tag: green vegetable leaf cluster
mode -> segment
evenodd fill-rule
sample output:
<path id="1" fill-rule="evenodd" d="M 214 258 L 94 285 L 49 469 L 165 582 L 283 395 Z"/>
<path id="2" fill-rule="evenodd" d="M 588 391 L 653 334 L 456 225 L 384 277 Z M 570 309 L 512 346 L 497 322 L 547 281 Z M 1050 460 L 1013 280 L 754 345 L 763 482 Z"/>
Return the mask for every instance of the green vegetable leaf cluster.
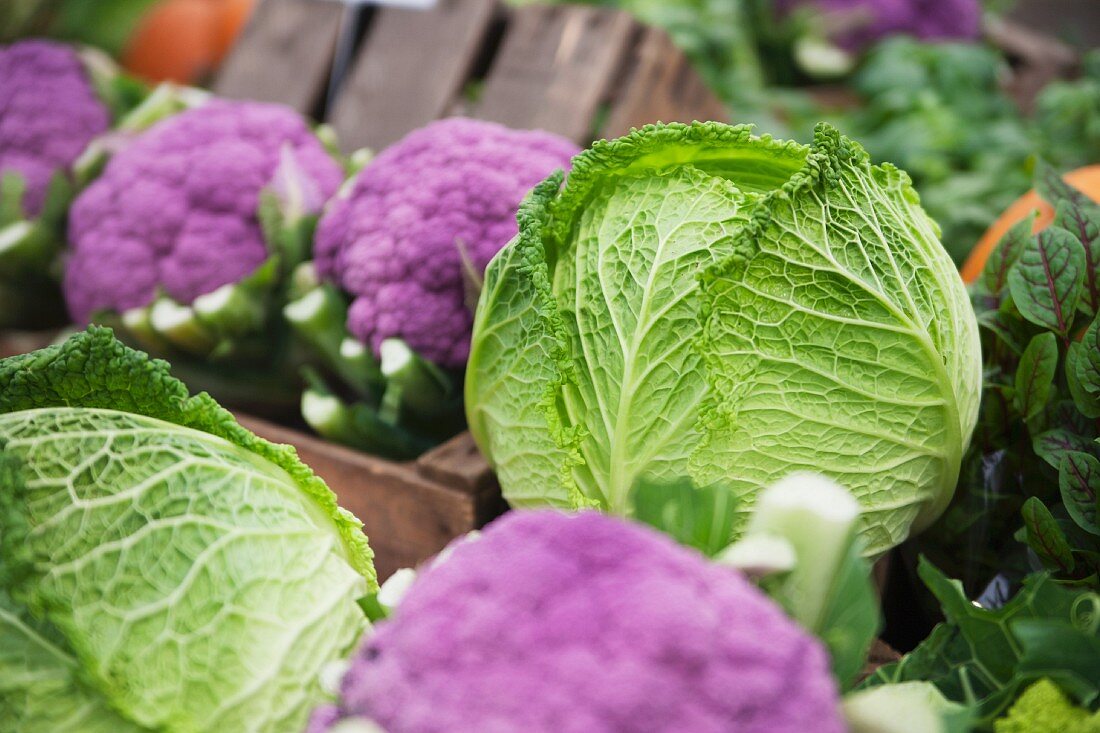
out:
<path id="1" fill-rule="evenodd" d="M 983 332 L 984 388 L 977 439 L 966 459 L 958 497 L 943 521 L 930 535 L 925 548 L 937 562 L 948 563 L 951 557 L 969 559 L 971 566 L 948 565 L 952 572 L 960 574 L 973 593 L 1000 571 L 1015 580 L 1040 565 L 1062 580 L 1099 587 L 1100 557 L 1100 453 L 1096 420 L 1100 415 L 1100 222 L 1100 206 L 1064 182 L 1050 166 L 1040 166 L 1035 186 L 1056 211 L 1053 224 L 1033 236 L 1030 218 L 1012 228 L 990 257 L 973 292 L 973 300 Z"/>
<path id="2" fill-rule="evenodd" d="M 126 348 L 107 329 L 93 328 L 49 349 L 0 361 L 0 692 L 0 729 L 16 731 L 92 730 L 113 731 L 282 731 L 302 728 L 310 709 L 325 697 L 318 678 L 323 667 L 349 653 L 367 624 L 357 601 L 375 586 L 371 554 L 357 519 L 337 507 L 334 494 L 285 446 L 272 445 L 247 432 L 206 394 L 190 396 L 185 386 L 168 374 L 167 364 Z"/>
<path id="3" fill-rule="evenodd" d="M 687 476 L 698 486 L 727 485 L 738 499 L 735 532 L 742 529 L 759 490 L 798 469 L 820 472 L 849 488 L 863 506 L 862 531 L 867 553 L 880 553 L 932 521 L 948 503 L 977 413 L 980 378 L 977 327 L 961 283 L 904 173 L 891 166 L 872 166 L 864 150 L 826 125 L 819 128 L 812 147 L 753 137 L 749 128 L 700 123 L 649 127 L 616 141 L 598 143 L 575 160 L 567 183 L 555 175 L 535 189 L 519 213 L 520 233 L 489 265 L 476 317 L 465 391 L 468 423 L 513 506 L 597 506 L 624 515 L 634 512 L 633 488 L 643 476 L 666 482 Z"/>
<path id="4" fill-rule="evenodd" d="M 980 728 L 987 731 L 1029 684 L 1040 679 L 1050 679 L 1082 705 L 1095 707 L 1100 701 L 1100 596 L 1088 590 L 1067 588 L 1055 582 L 1046 572 L 1029 576 L 1016 596 L 999 609 L 986 609 L 968 600 L 961 583 L 949 579 L 930 562 L 922 559 L 919 569 L 920 576 L 941 605 L 947 621 L 935 628 L 929 637 L 900 661 L 881 668 L 863 684 L 867 687 L 915 681 L 931 681 L 948 700 L 968 705 L 977 711 Z"/>

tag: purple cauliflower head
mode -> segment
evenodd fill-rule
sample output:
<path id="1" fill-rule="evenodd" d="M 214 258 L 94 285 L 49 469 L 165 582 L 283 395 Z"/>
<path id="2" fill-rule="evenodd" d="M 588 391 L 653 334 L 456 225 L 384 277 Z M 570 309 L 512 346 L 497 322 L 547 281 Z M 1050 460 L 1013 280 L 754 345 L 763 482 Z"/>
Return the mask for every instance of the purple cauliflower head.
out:
<path id="1" fill-rule="evenodd" d="M 261 192 L 269 187 L 278 196 L 282 187 L 276 180 L 286 171 L 288 155 L 307 180 L 302 187 L 318 200 L 331 196 L 341 184 L 343 172 L 300 116 L 289 108 L 272 104 L 215 100 L 165 119 L 140 135 L 112 157 L 102 175 L 77 198 L 70 212 L 69 237 L 72 252 L 65 272 L 64 289 L 70 313 L 77 322 L 85 322 L 99 310 L 121 311 L 150 304 L 160 289 L 179 303 L 189 304 L 197 297 L 251 274 L 269 255 L 257 215 Z"/>
<path id="2" fill-rule="evenodd" d="M 451 118 L 428 124 L 385 150 L 358 175 L 349 193 L 332 202 L 318 226 L 314 255 L 319 275 L 347 290 L 353 299 L 348 316 L 348 330 L 377 354 L 382 340 L 399 336 L 422 356 L 446 368 L 462 367 L 468 356 L 472 317 L 466 305 L 463 256 L 481 273 L 495 254 L 517 233 L 516 212 L 526 192 L 556 169 L 565 168 L 580 148 L 567 140 L 547 132 L 511 130 L 499 124 L 463 118 Z"/>
<path id="3" fill-rule="evenodd" d="M 979 38 L 982 12 L 981 0 L 784 0 L 778 7 L 786 9 L 801 5 L 811 5 L 841 21 L 842 29 L 836 35 L 835 40 L 846 48 L 857 50 L 865 47 L 877 40 L 891 35 L 906 34 L 926 41 Z"/>
<path id="4" fill-rule="evenodd" d="M 41 212 L 51 178 L 59 171 L 66 171 L 94 138 L 107 130 L 110 124 L 110 112 L 98 96 L 84 64 L 71 47 L 51 41 L 26 40 L 0 48 L 0 175 L 12 171 L 21 175 L 27 184 L 22 204 L 27 217 L 35 217 Z"/>
<path id="5" fill-rule="evenodd" d="M 823 646 L 786 616 L 780 608 L 735 571 L 712 563 L 649 528 L 591 512 L 569 515 L 550 511 L 515 512 L 495 522 L 475 541 L 457 543 L 450 557 L 429 567 L 417 579 L 392 618 L 380 624 L 358 652 L 342 682 L 340 702 L 315 712 L 308 733 L 326 733 L 343 719 L 368 719 L 389 733 L 635 733 L 730 733 L 841 733 L 838 693 Z"/>

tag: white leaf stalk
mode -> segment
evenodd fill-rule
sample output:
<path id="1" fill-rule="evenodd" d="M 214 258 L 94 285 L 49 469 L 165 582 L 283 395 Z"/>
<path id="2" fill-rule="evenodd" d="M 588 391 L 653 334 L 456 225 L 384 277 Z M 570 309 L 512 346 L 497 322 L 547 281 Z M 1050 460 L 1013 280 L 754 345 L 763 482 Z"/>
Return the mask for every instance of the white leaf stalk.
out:
<path id="1" fill-rule="evenodd" d="M 750 575 L 788 571 L 781 590 L 781 599 L 793 617 L 811 632 L 818 631 L 836 576 L 855 539 L 860 506 L 848 491 L 826 477 L 814 473 L 801 472 L 790 475 L 764 491 L 758 500 L 745 537 L 725 551 L 721 560 L 748 571 Z"/>

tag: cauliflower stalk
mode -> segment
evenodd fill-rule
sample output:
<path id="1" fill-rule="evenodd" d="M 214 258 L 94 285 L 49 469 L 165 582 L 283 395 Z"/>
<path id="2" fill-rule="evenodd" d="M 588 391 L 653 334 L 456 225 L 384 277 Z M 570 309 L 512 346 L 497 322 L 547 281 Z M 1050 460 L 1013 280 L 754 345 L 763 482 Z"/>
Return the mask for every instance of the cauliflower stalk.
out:
<path id="1" fill-rule="evenodd" d="M 739 573 L 712 562 L 651 529 L 591 512 L 569 515 L 552 511 L 514 512 L 486 528 L 476 540 L 456 543 L 450 555 L 421 572 L 393 614 L 369 636 L 343 679 L 337 704 L 316 710 L 308 733 L 351 730 L 350 721 L 371 720 L 389 733 L 426 733 L 440 731 L 503 731 L 611 733 L 617 731 L 783 733 L 810 730 L 827 733 L 845 730 L 825 648 Z"/>
<path id="2" fill-rule="evenodd" d="M 554 170 L 564 168 L 579 149 L 569 141 L 546 132 L 512 130 L 498 124 L 455 117 L 432 123 L 406 136 L 367 164 L 327 208 L 317 228 L 313 263 L 298 272 L 295 297 L 284 313 L 297 333 L 325 363 L 327 374 L 310 373 L 311 386 L 301 401 L 306 421 L 324 437 L 379 454 L 408 459 L 458 431 L 464 425 L 459 384 L 470 346 L 471 312 L 486 264 L 517 232 L 516 211 L 530 188 Z"/>
<path id="3" fill-rule="evenodd" d="M 271 387 L 290 387 L 272 364 L 291 357 L 288 337 L 279 327 L 278 308 L 292 268 L 308 257 L 313 230 L 321 207 L 340 185 L 345 172 L 318 135 L 292 110 L 272 104 L 211 100 L 159 121 L 113 154 L 100 176 L 77 198 L 69 215 L 69 239 L 72 250 L 64 278 L 65 301 L 75 322 L 109 322 L 150 352 L 169 358 L 202 386 L 241 403 L 246 385 L 271 398 Z M 242 366 L 247 377 L 218 382 L 227 364 Z M 258 367 L 274 376 L 268 381 L 257 379 Z"/>

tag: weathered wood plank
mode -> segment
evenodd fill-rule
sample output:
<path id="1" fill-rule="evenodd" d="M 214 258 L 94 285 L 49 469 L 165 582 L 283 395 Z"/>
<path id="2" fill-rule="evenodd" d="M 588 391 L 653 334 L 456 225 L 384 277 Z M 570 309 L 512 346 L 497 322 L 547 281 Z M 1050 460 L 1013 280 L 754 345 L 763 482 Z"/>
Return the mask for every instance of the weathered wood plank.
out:
<path id="1" fill-rule="evenodd" d="M 326 90 L 344 7 L 342 3 L 318 2 L 314 0 L 264 0 L 255 10 L 251 19 L 224 64 L 213 86 L 214 92 L 225 97 L 283 103 L 307 115 L 314 114 Z"/>
<path id="2" fill-rule="evenodd" d="M 644 32 L 626 65 L 624 79 L 618 86 L 619 90 L 601 134 L 609 138 L 621 136 L 632 128 L 655 122 L 684 122 L 712 120 L 726 121 L 728 115 L 720 100 L 707 86 L 689 61 L 663 30 L 648 28 Z"/>
<path id="3" fill-rule="evenodd" d="M 453 539 L 480 526 L 477 497 L 463 491 L 430 481 L 418 473 L 414 464 L 397 464 L 327 442 L 298 431 L 249 416 L 237 415 L 239 422 L 249 430 L 270 441 L 295 446 L 300 457 L 336 492 L 340 505 L 361 519 L 375 555 L 375 565 L 381 581 L 402 567 L 412 567 L 435 554 Z"/>
<path id="4" fill-rule="evenodd" d="M 378 11 L 372 21 L 345 88 L 341 90 L 330 118 L 342 145 L 349 151 L 366 146 L 378 150 L 394 142 L 408 132 L 446 114 L 468 80 L 499 10 L 496 0 L 441 0 L 429 11 L 385 7 Z"/>
<path id="5" fill-rule="evenodd" d="M 638 28 L 637 22 L 623 12 L 590 7 L 536 6 L 517 8 L 511 15 L 501 48 L 489 71 L 480 101 L 474 108 L 474 115 L 518 128 L 536 128 L 558 133 L 583 144 L 590 142 L 599 105 L 607 100 Z"/>
<path id="6" fill-rule="evenodd" d="M 495 488 L 496 480 L 491 469 L 476 445 L 471 434 L 467 431 L 426 453 L 417 460 L 417 467 L 422 475 L 434 481 L 473 494 L 478 494 Z"/>

